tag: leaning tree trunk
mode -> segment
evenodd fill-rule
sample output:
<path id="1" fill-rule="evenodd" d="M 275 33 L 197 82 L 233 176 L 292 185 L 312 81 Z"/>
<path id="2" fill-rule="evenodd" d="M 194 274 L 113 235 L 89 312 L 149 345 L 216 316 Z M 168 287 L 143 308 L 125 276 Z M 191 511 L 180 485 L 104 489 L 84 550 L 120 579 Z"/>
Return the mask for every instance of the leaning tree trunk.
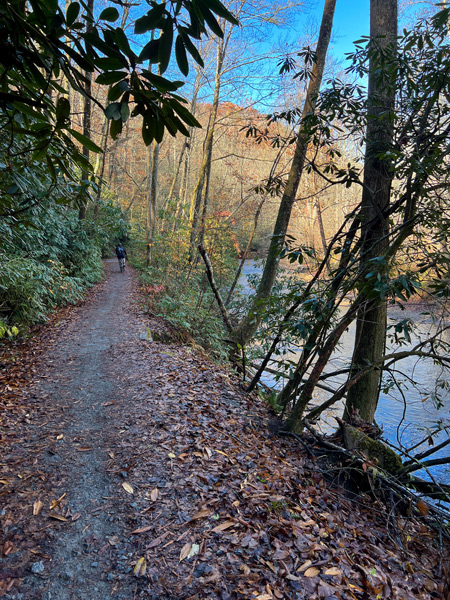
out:
<path id="1" fill-rule="evenodd" d="M 392 176 L 389 159 L 385 157 L 393 142 L 395 87 L 393 83 L 392 67 L 379 57 L 389 48 L 388 54 L 394 57 L 397 33 L 397 0 L 371 0 L 370 9 L 370 42 L 377 50 L 371 55 L 369 67 L 368 110 L 364 180 L 361 214 L 362 229 L 361 266 L 361 277 L 364 278 L 368 271 L 374 267 L 373 258 L 385 256 L 388 246 L 389 223 L 386 215 L 390 200 Z M 369 299 L 359 311 L 357 317 L 356 334 L 350 378 L 354 376 L 369 364 L 378 362 L 384 353 L 387 318 L 387 305 L 385 299 Z M 360 417 L 367 421 L 373 421 L 378 401 L 382 369 L 373 369 L 360 379 L 348 392 L 345 410 L 345 417 L 349 418 L 354 410 L 358 410 Z"/>
<path id="2" fill-rule="evenodd" d="M 312 71 L 302 115 L 302 122 L 297 138 L 295 151 L 287 182 L 280 205 L 262 277 L 248 313 L 233 333 L 233 340 L 243 346 L 249 341 L 256 331 L 260 322 L 265 304 L 272 290 L 278 268 L 280 250 L 284 244 L 291 214 L 306 159 L 306 155 L 310 139 L 308 128 L 304 123 L 306 118 L 315 112 L 316 101 L 322 81 L 327 51 L 330 40 L 336 0 L 325 0 L 321 26 L 316 51 L 316 59 Z"/>
<path id="3" fill-rule="evenodd" d="M 205 238 L 207 216 L 209 203 L 209 192 L 210 186 L 211 168 L 212 150 L 211 146 L 205 177 L 203 204 L 201 220 L 200 228 L 198 236 L 199 246 L 203 247 Z"/>
<path id="4" fill-rule="evenodd" d="M 316 212 L 319 229 L 322 248 L 323 255 L 326 256 L 328 246 L 326 238 L 324 225 L 323 221 L 322 210 L 320 200 L 317 195 L 314 200 L 314 204 Z M 329 257 L 326 260 L 326 267 L 328 274 L 331 274 L 331 267 Z"/>

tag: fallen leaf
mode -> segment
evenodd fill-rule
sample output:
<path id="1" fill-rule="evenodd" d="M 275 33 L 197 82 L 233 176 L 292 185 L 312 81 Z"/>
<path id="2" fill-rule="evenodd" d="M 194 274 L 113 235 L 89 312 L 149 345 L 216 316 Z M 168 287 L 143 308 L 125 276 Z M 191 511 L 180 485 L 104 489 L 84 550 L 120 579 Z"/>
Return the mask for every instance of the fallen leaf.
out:
<path id="1" fill-rule="evenodd" d="M 223 531 L 235 525 L 234 521 L 225 521 L 225 522 L 218 525 L 211 530 L 214 532 L 218 532 Z"/>
<path id="2" fill-rule="evenodd" d="M 240 566 L 240 568 L 243 572 L 245 576 L 246 575 L 250 574 L 251 570 L 250 569 L 246 564 L 242 563 Z"/>
<path id="3" fill-rule="evenodd" d="M 50 504 L 50 510 L 52 510 L 56 508 L 66 496 L 66 493 L 65 493 L 56 500 L 52 500 Z"/>
<path id="4" fill-rule="evenodd" d="M 159 496 L 159 492 L 158 488 L 154 488 L 151 493 L 150 496 L 150 498 L 152 502 L 156 502 L 158 500 Z"/>
<path id="5" fill-rule="evenodd" d="M 122 486 L 126 492 L 130 494 L 134 494 L 134 490 L 132 486 L 127 482 L 123 482 L 122 485 Z"/>
<path id="6" fill-rule="evenodd" d="M 145 575 L 147 566 L 145 557 L 141 557 L 136 564 L 133 570 L 133 575 L 137 577 L 141 577 Z"/>
<path id="7" fill-rule="evenodd" d="M 48 560 L 51 560 L 51 557 L 48 555 L 42 553 L 41 551 L 33 549 L 30 549 L 30 553 L 37 555 Z"/>
<path id="8" fill-rule="evenodd" d="M 166 531 L 165 533 L 159 536 L 152 541 L 146 548 L 146 549 L 150 549 L 155 547 L 159 545 L 170 533 L 171 532 Z"/>
<path id="9" fill-rule="evenodd" d="M 80 517 L 81 519 L 81 513 L 74 513 L 76 514 L 72 515 L 71 520 L 73 521 L 77 521 Z"/>
<path id="10" fill-rule="evenodd" d="M 191 517 L 189 521 L 193 521 L 199 519 L 210 516 L 212 511 L 204 509 L 206 510 L 202 510 L 196 513 Z"/>
<path id="11" fill-rule="evenodd" d="M 54 512 L 50 512 L 48 516 L 53 519 L 66 522 L 68 519 L 62 515 L 59 514 Z"/>
<path id="12" fill-rule="evenodd" d="M 108 538 L 108 543 L 112 546 L 117 546 L 120 542 L 120 538 L 117 536 L 110 536 L 112 537 Z"/>
<path id="13" fill-rule="evenodd" d="M 304 576 L 309 577 L 314 577 L 320 573 L 320 571 L 318 568 L 314 567 L 310 567 L 304 572 Z"/>
<path id="14" fill-rule="evenodd" d="M 130 533 L 134 534 L 138 534 L 146 532 L 154 528 L 154 525 L 149 525 L 135 530 Z"/>
<path id="15" fill-rule="evenodd" d="M 186 558 L 187 558 L 191 550 L 192 546 L 193 545 L 189 542 L 187 542 L 182 548 L 180 553 L 179 562 L 181 562 Z"/>
<path id="16" fill-rule="evenodd" d="M 9 540 L 8 540 L 4 543 L 3 548 L 3 553 L 6 557 L 7 556 L 12 552 L 14 548 L 13 543 Z"/>
<path id="17" fill-rule="evenodd" d="M 176 455 L 174 453 L 170 453 L 169 452 L 168 457 L 172 459 L 176 458 Z"/>
<path id="18" fill-rule="evenodd" d="M 40 513 L 43 507 L 43 504 L 40 499 L 39 499 L 35 501 L 33 505 L 33 515 L 36 516 Z"/>
<path id="19" fill-rule="evenodd" d="M 419 512 L 422 516 L 426 516 L 429 512 L 429 507 L 423 500 L 419 499 L 416 504 L 416 506 Z"/>
<path id="20" fill-rule="evenodd" d="M 220 450 L 216 450 L 216 452 L 227 457 L 228 459 L 228 454 Z"/>
<path id="21" fill-rule="evenodd" d="M 289 556 L 289 552 L 285 551 L 286 550 L 277 549 L 273 555 L 272 558 L 274 560 L 284 560 Z"/>
<path id="22" fill-rule="evenodd" d="M 312 561 L 310 560 L 308 560 L 300 566 L 297 570 L 296 572 L 299 573 L 305 571 L 312 563 Z"/>
<path id="23" fill-rule="evenodd" d="M 328 575 L 333 576 L 342 575 L 342 574 L 341 570 L 335 567 L 332 567 L 325 570 L 324 575 Z"/>

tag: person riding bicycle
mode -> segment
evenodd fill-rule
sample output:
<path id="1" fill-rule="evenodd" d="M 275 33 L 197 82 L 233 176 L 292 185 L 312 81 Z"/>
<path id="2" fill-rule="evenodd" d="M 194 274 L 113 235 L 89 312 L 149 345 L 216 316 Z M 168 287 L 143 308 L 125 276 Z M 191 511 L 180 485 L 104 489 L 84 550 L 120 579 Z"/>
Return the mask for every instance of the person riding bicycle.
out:
<path id="1" fill-rule="evenodd" d="M 115 252 L 122 270 L 122 264 L 124 267 L 125 259 L 126 257 L 127 259 L 127 253 L 125 249 L 121 243 L 119 243 L 116 247 Z"/>

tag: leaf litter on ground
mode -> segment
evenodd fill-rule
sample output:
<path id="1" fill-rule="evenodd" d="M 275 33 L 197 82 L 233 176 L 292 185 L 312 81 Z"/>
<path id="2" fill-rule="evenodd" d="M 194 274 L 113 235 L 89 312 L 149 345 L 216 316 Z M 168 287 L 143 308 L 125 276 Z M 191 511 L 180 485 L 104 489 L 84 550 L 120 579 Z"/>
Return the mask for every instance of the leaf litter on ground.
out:
<path id="1" fill-rule="evenodd" d="M 133 555 L 128 577 L 135 577 L 142 598 L 159 596 L 200 600 L 204 598 L 269 600 L 276 599 L 381 599 L 418 600 L 444 599 L 448 591 L 448 549 L 424 523 L 401 515 L 390 520 L 385 507 L 368 496 L 352 499 L 326 482 L 316 464 L 292 439 L 275 437 L 269 430 L 270 408 L 257 396 L 243 393 L 236 378 L 196 349 L 136 338 L 109 350 L 119 375 L 117 383 L 125 404 L 103 402 L 110 426 L 110 442 L 105 450 L 106 469 L 117 482 L 117 498 L 109 500 L 128 534 L 127 544 Z M 42 519 L 51 518 L 65 528 L 78 518 L 55 492 L 62 485 L 39 474 L 38 458 L 42 452 L 57 452 L 56 444 L 65 443 L 64 426 L 70 399 L 62 400 L 60 406 L 44 405 L 45 397 L 34 403 L 32 380 L 40 375 L 39 353 L 55 342 L 80 314 L 79 309 L 67 312 L 56 333 L 50 324 L 34 339 L 3 354 L 1 409 L 3 454 L 0 493 L 7 500 L 3 522 L 4 540 L 0 548 L 5 559 L 18 558 L 0 578 L 0 596 L 17 584 L 40 547 L 47 549 Z M 150 329 L 167 327 L 162 320 L 147 316 L 137 304 L 128 313 L 129 326 L 141 331 L 143 320 Z M 59 501 L 52 511 L 45 509 L 56 497 Z M 107 545 L 120 544 L 119 537 L 110 539 Z M 29 439 L 29 430 L 42 433 Z"/>

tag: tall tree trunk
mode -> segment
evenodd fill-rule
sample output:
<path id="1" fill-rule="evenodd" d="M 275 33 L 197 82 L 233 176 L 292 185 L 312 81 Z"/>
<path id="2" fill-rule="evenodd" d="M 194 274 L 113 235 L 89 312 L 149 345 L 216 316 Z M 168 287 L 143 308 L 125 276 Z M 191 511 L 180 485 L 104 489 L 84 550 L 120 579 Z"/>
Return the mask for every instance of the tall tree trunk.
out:
<path id="1" fill-rule="evenodd" d="M 147 267 L 151 264 L 152 258 L 152 252 L 156 227 L 157 197 L 157 187 L 158 175 L 159 157 L 160 143 L 154 142 L 147 150 L 149 181 L 147 228 L 147 242 L 146 263 Z"/>
<path id="2" fill-rule="evenodd" d="M 389 159 L 383 156 L 392 147 L 393 139 L 395 91 L 389 66 L 384 64 L 380 67 L 379 53 L 375 52 L 371 57 L 369 65 L 368 109 L 364 181 L 361 213 L 362 231 L 361 274 L 366 273 L 368 269 L 373 267 L 372 258 L 384 256 L 388 245 L 389 220 L 385 215 L 390 202 L 392 176 Z M 355 346 L 353 351 L 351 378 L 371 363 L 378 362 L 384 353 L 386 335 L 387 309 L 386 301 L 378 298 L 368 300 L 360 309 L 357 318 Z M 370 28 L 371 44 L 383 51 L 390 45 L 395 49 L 397 33 L 397 0 L 371 0 L 370 9 Z M 359 380 L 348 392 L 345 411 L 347 419 L 355 409 L 364 420 L 373 421 L 378 401 L 382 369 L 373 369 Z"/>
<path id="3" fill-rule="evenodd" d="M 326 239 L 325 232 L 322 215 L 322 211 L 320 201 L 316 195 L 314 202 L 319 228 L 322 250 L 325 257 L 327 251 L 327 247 L 328 247 Z M 326 260 L 326 268 L 329 275 L 331 272 L 331 268 L 329 259 Z"/>
<path id="4" fill-rule="evenodd" d="M 155 140 L 147 149 L 147 162 L 148 184 L 147 228 L 146 229 L 146 264 L 147 268 L 151 264 L 154 239 L 156 228 L 156 210 L 157 188 L 157 181 L 159 154 L 159 145 Z M 152 65 L 149 59 L 148 70 L 152 72 Z M 154 30 L 151 31 L 151 40 L 154 40 Z M 157 73 L 160 74 L 159 68 Z"/>
<path id="5" fill-rule="evenodd" d="M 211 174 L 211 166 L 212 150 L 212 146 L 207 165 L 207 168 L 205 176 L 205 181 L 203 203 L 202 213 L 199 233 L 198 235 L 199 245 L 203 247 L 204 243 L 206 227 L 206 223 L 209 201 L 210 178 Z"/>
<path id="6" fill-rule="evenodd" d="M 95 170 L 95 174 L 98 184 L 94 208 L 94 219 L 97 218 L 99 211 L 103 185 L 103 180 L 106 163 L 106 155 L 107 151 L 109 130 L 108 125 L 109 121 L 105 117 L 102 129 L 102 138 L 101 142 L 102 154 L 98 156 L 97 162 Z M 130 3 L 125 3 L 124 2 L 120 28 L 124 29 L 129 15 L 130 7 Z"/>
<path id="7" fill-rule="evenodd" d="M 71 114 L 73 111 L 72 103 L 73 101 L 73 91 L 68 79 L 64 76 L 65 82 L 65 87 L 67 90 L 67 96 L 71 109 Z M 65 0 L 65 13 L 67 17 L 67 12 L 68 8 L 72 2 L 72 0 Z M 64 42 L 69 45 L 70 43 L 70 39 L 67 35 Z M 67 54 L 65 59 L 69 62 L 70 62 L 70 58 Z M 70 118 L 71 120 L 71 115 Z"/>
<path id="8" fill-rule="evenodd" d="M 209 166 L 211 161 L 215 126 L 217 116 L 220 94 L 221 80 L 223 64 L 227 45 L 230 38 L 231 28 L 227 35 L 218 39 L 216 65 L 214 96 L 212 106 L 209 124 L 205 140 L 202 161 L 199 172 L 196 185 L 194 189 L 191 201 L 190 214 L 190 225 L 191 229 L 190 236 L 189 261 L 193 262 L 196 252 L 196 242 L 198 233 L 203 193 L 204 187 Z"/>
<path id="9" fill-rule="evenodd" d="M 336 0 L 325 0 L 324 8 L 316 51 L 316 59 L 313 67 L 302 114 L 302 122 L 297 138 L 295 152 L 287 182 L 280 205 L 262 277 L 248 313 L 233 333 L 234 340 L 243 346 L 249 341 L 256 331 L 260 322 L 264 305 L 270 295 L 278 269 L 279 259 L 279 251 L 283 247 L 292 210 L 305 163 L 310 137 L 308 132 L 303 123 L 304 119 L 315 111 L 316 101 L 321 86 L 334 15 Z"/>
<path id="10" fill-rule="evenodd" d="M 190 147 L 190 137 L 194 128 L 190 127 L 188 131 L 189 131 L 189 136 L 184 139 L 182 148 L 179 157 L 177 168 L 171 186 L 169 193 L 169 200 L 171 200 L 173 196 L 175 187 L 177 182 L 185 154 L 186 150 Z M 196 77 L 194 85 L 193 93 L 190 105 L 190 110 L 191 114 L 195 116 L 198 94 L 200 87 L 202 71 L 197 65 L 196 67 Z"/>
<path id="11" fill-rule="evenodd" d="M 87 72 L 85 74 L 87 81 L 85 87 L 85 92 L 86 94 L 83 99 L 83 135 L 88 138 L 90 138 L 91 132 L 91 103 L 92 79 L 92 74 Z M 94 6 L 94 0 L 87 0 L 86 5 L 87 20 L 86 21 L 86 32 L 90 34 L 93 30 L 93 23 L 92 25 Z M 79 220 L 86 220 L 87 206 L 86 197 L 83 194 L 79 210 Z M 81 180 L 86 183 L 89 179 L 89 169 L 83 169 L 81 173 Z M 83 156 L 89 161 L 90 153 L 87 148 L 83 147 L 82 152 Z M 86 48 L 89 53 L 88 43 Z"/>
<path id="12" fill-rule="evenodd" d="M 103 183 L 103 179 L 105 170 L 107 150 L 108 140 L 108 121 L 105 117 L 104 123 L 102 129 L 102 139 L 101 143 L 102 153 L 98 155 L 97 163 L 95 170 L 95 174 L 97 181 L 97 191 L 95 200 L 94 211 L 94 220 L 98 217 L 100 206 L 100 202 L 102 193 Z"/>

